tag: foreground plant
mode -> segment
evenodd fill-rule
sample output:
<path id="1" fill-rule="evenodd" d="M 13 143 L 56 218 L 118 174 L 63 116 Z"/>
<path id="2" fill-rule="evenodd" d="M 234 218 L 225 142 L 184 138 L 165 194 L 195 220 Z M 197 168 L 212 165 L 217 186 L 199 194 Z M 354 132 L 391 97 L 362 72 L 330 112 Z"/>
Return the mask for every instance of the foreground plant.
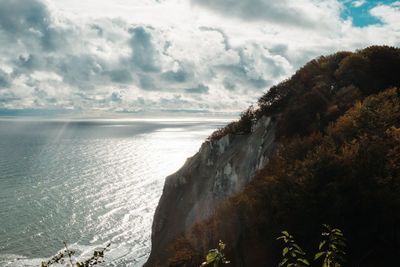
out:
<path id="1" fill-rule="evenodd" d="M 286 231 L 281 231 L 282 235 L 281 236 L 277 238 L 277 240 L 281 240 L 285 243 L 285 247 L 283 249 L 282 254 L 283 258 L 279 265 L 281 267 L 303 267 L 310 266 L 310 264 L 308 260 L 304 258 L 306 254 L 296 242 L 293 236 L 291 235 Z"/>
<path id="2" fill-rule="evenodd" d="M 51 259 L 46 262 L 41 262 L 41 267 L 48 267 L 56 263 L 58 264 L 62 264 L 66 263 L 64 258 L 68 256 L 69 262 L 71 266 L 74 266 L 72 258 L 72 256 L 76 254 L 76 251 L 72 250 L 70 250 L 67 246 L 66 242 L 64 242 L 65 248 L 65 250 L 52 257 Z M 100 263 L 104 262 L 104 252 L 110 247 L 111 243 L 109 243 L 103 248 L 94 251 L 93 256 L 83 261 L 77 261 L 75 265 L 77 267 L 89 267 L 94 266 Z"/>
<path id="3" fill-rule="evenodd" d="M 219 249 L 211 249 L 206 256 L 206 261 L 201 264 L 201 266 L 206 266 L 212 264 L 213 267 L 218 267 L 223 264 L 227 264 L 231 262 L 229 261 L 227 261 L 223 253 L 223 249 L 224 250 L 226 245 L 220 240 L 218 245 Z"/>
<path id="4" fill-rule="evenodd" d="M 322 239 L 320 243 L 318 248 L 318 252 L 315 254 L 314 261 L 319 261 L 323 258 L 322 267 L 342 267 L 343 265 L 346 245 L 344 236 L 341 230 L 336 228 L 332 228 L 330 225 L 323 224 L 324 230 L 322 233 Z M 287 231 L 283 231 L 281 236 L 278 237 L 277 240 L 282 240 L 285 244 L 282 253 L 283 258 L 278 266 L 282 267 L 305 267 L 310 266 L 309 261 L 305 257 L 306 254 L 296 242 L 293 236 L 288 233 Z"/>
<path id="5" fill-rule="evenodd" d="M 342 267 L 344 260 L 344 255 L 346 254 L 344 250 L 346 246 L 345 241 L 344 235 L 340 229 L 333 228 L 328 225 L 324 224 L 325 231 L 322 234 L 323 239 L 319 245 L 319 252 L 315 256 L 314 260 L 318 260 L 319 258 L 323 258 L 323 267 Z"/>

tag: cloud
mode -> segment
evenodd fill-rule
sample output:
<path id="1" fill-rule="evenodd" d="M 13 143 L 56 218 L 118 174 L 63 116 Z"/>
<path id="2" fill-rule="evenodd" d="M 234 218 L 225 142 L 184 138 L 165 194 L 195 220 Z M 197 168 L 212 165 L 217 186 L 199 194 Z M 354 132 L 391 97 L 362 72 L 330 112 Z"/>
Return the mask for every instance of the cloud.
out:
<path id="1" fill-rule="evenodd" d="M 207 94 L 209 90 L 209 87 L 203 84 L 199 84 L 198 86 L 193 88 L 189 88 L 185 89 L 186 94 L 187 93 L 194 94 Z"/>
<path id="2" fill-rule="evenodd" d="M 7 107 L 11 107 L 10 104 L 12 104 L 12 103 L 20 100 L 22 99 L 11 92 L 7 91 L 0 91 L 0 103 Z"/>
<path id="3" fill-rule="evenodd" d="M 110 95 L 112 96 L 110 97 L 112 102 L 121 102 L 123 97 L 121 93 L 122 92 L 114 92 Z"/>
<path id="4" fill-rule="evenodd" d="M 113 70 L 112 70 L 104 72 L 104 74 L 109 75 L 111 79 L 111 81 L 116 83 L 123 84 L 129 84 L 134 80 L 130 71 L 126 69 L 115 69 Z"/>
<path id="5" fill-rule="evenodd" d="M 146 72 L 154 72 L 160 70 L 158 59 L 158 52 L 155 48 L 152 42 L 152 34 L 144 27 L 141 26 L 130 29 L 129 32 L 133 35 L 130 41 L 130 45 L 132 49 L 132 62 L 134 66 Z"/>
<path id="6" fill-rule="evenodd" d="M 69 0 L 50 1 L 44 0 L 1 0 L 0 5 L 0 109 L 58 109 L 125 111 L 152 110 L 179 110 L 240 111 L 253 102 L 272 85 L 287 78 L 299 67 L 314 57 L 340 50 L 352 50 L 374 44 L 399 45 L 398 2 L 388 5 L 380 4 L 370 10 L 371 14 L 384 22 L 380 25 L 373 25 L 362 28 L 353 27 L 351 20 L 342 19 L 340 13 L 343 7 L 341 2 L 334 0 L 319 1 L 315 0 L 244 0 L 240 1 L 226 0 L 173 0 L 156 2 L 152 0 L 130 1 L 110 0 L 105 3 L 94 0 L 81 1 Z"/>
<path id="7" fill-rule="evenodd" d="M 217 1 L 213 0 L 191 0 L 195 4 L 210 9 L 230 17 L 236 17 L 248 21 L 264 21 L 286 26 L 316 29 L 316 28 L 328 26 L 324 21 L 330 21 L 330 18 L 325 15 L 329 15 L 322 9 L 328 7 L 333 9 L 337 9 L 341 6 L 333 1 L 325 1 L 319 4 L 315 1 L 303 1 L 283 0 L 279 1 L 271 0 L 243 0 L 239 1 L 231 0 L 221 0 Z"/>
<path id="8" fill-rule="evenodd" d="M 156 88 L 155 82 L 152 76 L 147 74 L 142 74 L 140 75 L 139 76 L 139 84 L 141 88 L 141 89 L 146 90 L 153 91 L 157 91 L 157 86 Z"/>
<path id="9" fill-rule="evenodd" d="M 10 86 L 10 82 L 9 75 L 7 73 L 0 69 L 0 89 L 3 88 L 9 87 Z"/>
<path id="10" fill-rule="evenodd" d="M 216 27 L 209 27 L 203 26 L 199 28 L 202 31 L 214 31 L 220 34 L 223 38 L 223 43 L 225 47 L 226 50 L 228 50 L 232 48 L 230 44 L 229 38 L 227 34 L 221 29 Z"/>
<path id="11" fill-rule="evenodd" d="M 45 50 L 51 51 L 59 48 L 64 43 L 63 34 L 56 29 L 53 25 L 54 22 L 45 3 L 38 0 L 19 1 L 11 0 L 2 0 L 0 4 L 0 31 L 7 36 L 10 42 L 21 42 L 28 43 L 32 46 L 38 46 Z"/>
<path id="12" fill-rule="evenodd" d="M 366 0 L 356 0 L 352 2 L 352 6 L 358 8 L 362 6 L 366 3 Z"/>
<path id="13" fill-rule="evenodd" d="M 400 25 L 400 1 L 397 1 L 389 5 L 386 5 L 380 4 L 374 7 L 370 10 L 370 14 L 380 19 L 381 21 L 390 26 L 398 28 Z"/>
<path id="14" fill-rule="evenodd" d="M 248 43 L 242 47 L 234 49 L 238 57 L 238 61 L 230 64 L 222 64 L 215 66 L 215 72 L 217 72 L 224 87 L 226 89 L 232 92 L 243 92 L 243 89 L 263 92 L 262 91 L 266 88 L 283 79 L 290 73 L 291 73 L 293 68 L 286 58 L 280 55 L 272 55 L 268 48 L 258 44 Z"/>
<path id="15" fill-rule="evenodd" d="M 182 83 L 188 81 L 192 76 L 192 74 L 182 69 L 177 69 L 179 70 L 170 70 L 163 73 L 162 73 L 161 77 L 165 80 L 171 82 Z"/>

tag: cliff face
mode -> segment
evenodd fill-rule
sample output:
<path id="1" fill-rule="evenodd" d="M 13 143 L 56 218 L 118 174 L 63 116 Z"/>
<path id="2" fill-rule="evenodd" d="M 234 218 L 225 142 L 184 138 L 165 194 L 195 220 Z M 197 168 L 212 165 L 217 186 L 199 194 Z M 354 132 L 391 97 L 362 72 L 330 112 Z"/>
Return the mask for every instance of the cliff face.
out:
<path id="1" fill-rule="evenodd" d="M 269 117 L 263 117 L 252 127 L 251 134 L 242 135 L 238 134 L 229 134 L 218 140 L 206 141 L 201 147 L 198 153 L 188 160 L 180 170 L 166 179 L 162 196 L 155 214 L 152 230 L 152 249 L 151 254 L 145 266 L 169 266 L 167 261 L 169 246 L 173 240 L 189 231 L 194 224 L 202 221 L 212 216 L 219 203 L 236 193 L 241 191 L 258 170 L 264 166 L 275 147 L 275 126 Z"/>
<path id="2" fill-rule="evenodd" d="M 154 217 L 152 239 L 152 251 L 146 266 L 199 266 L 208 250 L 215 247 L 220 238 L 228 245 L 224 251 L 232 266 L 278 266 L 282 253 L 276 238 L 283 229 L 292 233 L 311 257 L 320 239 L 319 233 L 322 224 L 329 224 L 343 230 L 347 239 L 346 266 L 397 266 L 400 247 L 400 146 L 400 48 L 374 46 L 355 52 L 340 52 L 333 55 L 312 60 L 294 74 L 291 78 L 272 88 L 259 100 L 257 109 L 250 108 L 242 114 L 241 119 L 215 132 L 194 157 L 190 158 L 178 172 L 167 178 L 162 196 Z"/>

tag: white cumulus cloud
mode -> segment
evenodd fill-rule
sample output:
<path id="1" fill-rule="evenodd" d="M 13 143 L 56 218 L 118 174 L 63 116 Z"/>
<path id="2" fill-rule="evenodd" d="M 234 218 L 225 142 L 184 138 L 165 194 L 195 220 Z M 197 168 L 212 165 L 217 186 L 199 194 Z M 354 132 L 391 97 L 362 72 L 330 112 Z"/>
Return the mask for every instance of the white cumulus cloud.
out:
<path id="1" fill-rule="evenodd" d="M 0 5 L 0 109 L 26 108 L 125 111 L 150 110 L 169 110 L 238 111 L 252 103 L 272 85 L 290 76 L 298 68 L 312 58 L 340 50 L 352 50 L 374 44 L 400 45 L 399 23 L 399 2 L 388 5 L 380 4 L 370 10 L 371 15 L 380 19 L 384 24 L 360 28 L 354 27 L 350 21 L 342 18 L 343 3 L 336 0 L 284 0 L 280 1 L 264 0 L 221 1 L 195 0 L 139 0 L 135 1 L 115 0 L 104 1 L 92 0 L 81 1 L 75 0 L 1 0 Z M 353 5 L 361 5 L 363 1 L 353 1 Z"/>

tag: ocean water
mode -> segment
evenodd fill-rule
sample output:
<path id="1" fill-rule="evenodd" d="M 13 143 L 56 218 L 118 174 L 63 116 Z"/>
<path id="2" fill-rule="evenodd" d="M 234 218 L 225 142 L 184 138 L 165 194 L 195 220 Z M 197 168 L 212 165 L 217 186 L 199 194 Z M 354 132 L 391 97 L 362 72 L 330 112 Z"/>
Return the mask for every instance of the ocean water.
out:
<path id="1" fill-rule="evenodd" d="M 180 119 L 92 120 L 79 121 L 73 120 L 26 120 L 0 119 L 0 266 L 39 266 L 41 261 L 45 260 L 63 249 L 63 241 L 67 242 L 70 249 L 76 250 L 78 260 L 92 254 L 94 249 L 111 242 L 110 250 L 106 252 L 106 263 L 102 266 L 142 266 L 150 251 L 151 241 L 151 227 L 154 211 L 161 195 L 165 177 L 179 169 L 188 157 L 197 152 L 204 139 L 214 130 L 225 124 L 225 119 Z"/>

